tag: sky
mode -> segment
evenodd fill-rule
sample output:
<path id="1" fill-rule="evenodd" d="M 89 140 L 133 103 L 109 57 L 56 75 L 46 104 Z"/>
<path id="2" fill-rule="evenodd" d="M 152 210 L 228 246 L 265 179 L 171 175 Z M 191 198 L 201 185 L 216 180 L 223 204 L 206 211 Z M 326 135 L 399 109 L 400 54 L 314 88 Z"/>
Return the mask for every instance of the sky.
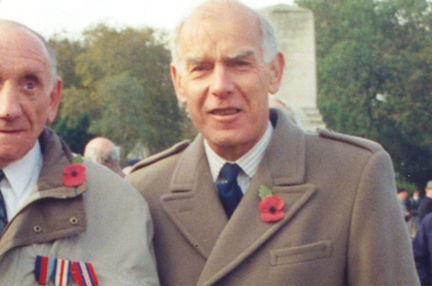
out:
<path id="1" fill-rule="evenodd" d="M 43 36 L 48 38 L 56 34 L 74 38 L 79 37 L 82 31 L 102 22 L 107 24 L 112 27 L 123 27 L 128 26 L 138 28 L 147 26 L 160 29 L 171 30 L 175 25 L 179 19 L 191 9 L 205 0 L 88 0 L 0 0 L 0 19 L 7 19 L 16 21 L 28 26 Z M 262 8 L 282 3 L 287 4 L 292 4 L 294 0 L 243 0 L 242 2 L 253 8 Z"/>

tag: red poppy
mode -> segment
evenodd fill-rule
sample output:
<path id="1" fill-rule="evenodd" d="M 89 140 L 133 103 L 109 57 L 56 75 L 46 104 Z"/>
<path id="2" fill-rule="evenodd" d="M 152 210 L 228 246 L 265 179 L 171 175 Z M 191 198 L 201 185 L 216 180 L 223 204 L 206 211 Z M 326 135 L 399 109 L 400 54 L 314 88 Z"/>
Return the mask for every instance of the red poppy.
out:
<path id="1" fill-rule="evenodd" d="M 259 209 L 261 212 L 260 218 L 265 222 L 273 222 L 281 220 L 283 218 L 285 214 L 282 207 L 286 206 L 284 202 L 280 197 L 273 195 L 266 197 L 260 201 L 259 205 Z"/>
<path id="2" fill-rule="evenodd" d="M 80 185 L 86 181 L 87 176 L 85 173 L 86 168 L 82 165 L 76 165 L 71 165 L 66 167 L 63 171 L 64 172 L 63 183 L 65 186 L 72 187 L 76 187 Z"/>

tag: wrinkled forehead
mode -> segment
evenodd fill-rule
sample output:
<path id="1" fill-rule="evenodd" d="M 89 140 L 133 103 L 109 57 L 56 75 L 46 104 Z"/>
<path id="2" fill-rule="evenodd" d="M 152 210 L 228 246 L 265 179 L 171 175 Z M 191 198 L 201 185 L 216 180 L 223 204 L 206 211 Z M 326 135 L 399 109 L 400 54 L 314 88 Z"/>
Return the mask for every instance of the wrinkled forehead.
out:
<path id="1" fill-rule="evenodd" d="M 8 22 L 0 21 L 0 51 L 3 55 L 7 55 L 12 57 L 17 56 L 22 56 L 27 57 L 38 60 L 42 63 L 49 65 L 49 54 L 43 43 L 41 39 L 30 30 L 18 24 Z"/>

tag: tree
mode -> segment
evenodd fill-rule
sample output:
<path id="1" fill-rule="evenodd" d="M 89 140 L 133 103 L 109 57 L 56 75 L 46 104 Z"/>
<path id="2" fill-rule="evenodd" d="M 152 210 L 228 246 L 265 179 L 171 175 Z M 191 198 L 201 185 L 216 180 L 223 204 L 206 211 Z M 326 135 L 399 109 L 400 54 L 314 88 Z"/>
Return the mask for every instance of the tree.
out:
<path id="1" fill-rule="evenodd" d="M 70 122 L 69 117 L 64 117 L 60 119 L 54 127 L 54 131 L 64 140 L 67 142 L 72 152 L 80 154 L 84 154 L 85 144 L 96 136 L 88 132 L 90 124 L 90 119 L 88 115 L 84 113 L 80 115 L 78 120 L 75 124 Z"/>
<path id="2" fill-rule="evenodd" d="M 66 63 L 60 66 L 60 72 L 67 74 L 74 84 L 67 87 L 61 102 L 60 111 L 60 118 L 67 117 L 69 121 L 76 123 L 81 113 L 87 113 L 91 119 L 90 130 L 96 134 L 110 138 L 122 147 L 124 156 L 135 144 L 142 143 L 152 154 L 167 148 L 182 138 L 183 117 L 176 100 L 171 83 L 169 72 L 170 56 L 165 44 L 159 37 L 155 30 L 150 28 L 138 29 L 128 28 L 117 30 L 101 24 L 85 32 L 83 40 L 78 42 L 55 38 L 53 47 L 58 51 L 59 63 Z M 61 55 L 63 51 L 67 58 Z"/>
<path id="3" fill-rule="evenodd" d="M 389 0 L 385 1 L 363 0 L 325 0 L 321 1 L 299 0 L 299 4 L 312 10 L 315 16 L 317 41 L 318 105 L 328 126 L 334 130 L 375 140 L 381 143 L 390 153 L 394 161 L 396 171 L 407 180 L 415 183 L 421 188 L 431 175 L 432 163 L 427 160 L 432 154 L 432 128 L 430 124 L 432 103 L 431 91 L 432 85 L 431 65 L 432 61 L 431 46 L 431 9 L 425 0 Z"/>
<path id="4" fill-rule="evenodd" d="M 56 51 L 57 57 L 57 63 L 59 74 L 63 80 L 63 88 L 75 87 L 78 88 L 82 86 L 80 76 L 75 72 L 76 66 L 76 58 L 85 51 L 82 45 L 79 41 L 73 41 L 66 38 L 61 38 L 60 35 L 57 35 L 48 41 L 50 46 Z"/>
<path id="5" fill-rule="evenodd" d="M 109 76 L 98 82 L 96 96 L 102 100 L 101 105 L 101 116 L 92 123 L 92 131 L 105 137 L 107 137 L 123 147 L 123 152 L 128 153 L 138 143 L 142 140 L 146 142 L 148 137 L 149 129 L 151 129 L 150 122 L 147 117 L 148 113 L 144 112 L 145 106 L 149 105 L 144 89 L 136 79 L 130 77 L 128 73 L 124 73 L 116 76 Z"/>

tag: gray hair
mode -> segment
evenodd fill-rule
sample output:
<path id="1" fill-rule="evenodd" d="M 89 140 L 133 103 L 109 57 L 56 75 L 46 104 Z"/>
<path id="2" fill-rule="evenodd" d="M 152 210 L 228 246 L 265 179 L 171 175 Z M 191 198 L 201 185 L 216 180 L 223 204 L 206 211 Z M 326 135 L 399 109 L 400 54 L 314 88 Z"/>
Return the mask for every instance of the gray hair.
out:
<path id="1" fill-rule="evenodd" d="M 55 53 L 48 43 L 42 36 L 37 33 L 34 34 L 42 41 L 42 42 L 48 53 L 50 65 L 51 67 L 51 80 L 53 84 L 55 83 L 58 77 L 57 62 L 56 54 Z"/>
<path id="2" fill-rule="evenodd" d="M 111 146 L 110 150 L 107 150 L 102 148 L 98 148 L 98 146 L 90 145 L 89 146 L 85 148 L 85 152 L 84 157 L 92 161 L 102 165 L 106 165 L 112 163 L 118 163 L 120 159 L 120 153 L 119 151 L 111 141 Z"/>
<path id="3" fill-rule="evenodd" d="M 260 24 L 260 28 L 262 36 L 262 47 L 264 62 L 269 63 L 274 60 L 279 50 L 279 46 L 276 34 L 276 31 L 274 27 L 268 19 L 254 10 L 248 7 L 242 3 L 235 0 L 232 0 L 232 2 L 241 4 L 249 9 L 256 15 L 258 19 Z M 194 9 L 179 22 L 171 34 L 170 40 L 171 56 L 173 65 L 178 67 L 181 56 L 180 46 L 182 29 L 187 20 L 193 15 L 196 10 L 203 6 L 202 5 Z"/>

